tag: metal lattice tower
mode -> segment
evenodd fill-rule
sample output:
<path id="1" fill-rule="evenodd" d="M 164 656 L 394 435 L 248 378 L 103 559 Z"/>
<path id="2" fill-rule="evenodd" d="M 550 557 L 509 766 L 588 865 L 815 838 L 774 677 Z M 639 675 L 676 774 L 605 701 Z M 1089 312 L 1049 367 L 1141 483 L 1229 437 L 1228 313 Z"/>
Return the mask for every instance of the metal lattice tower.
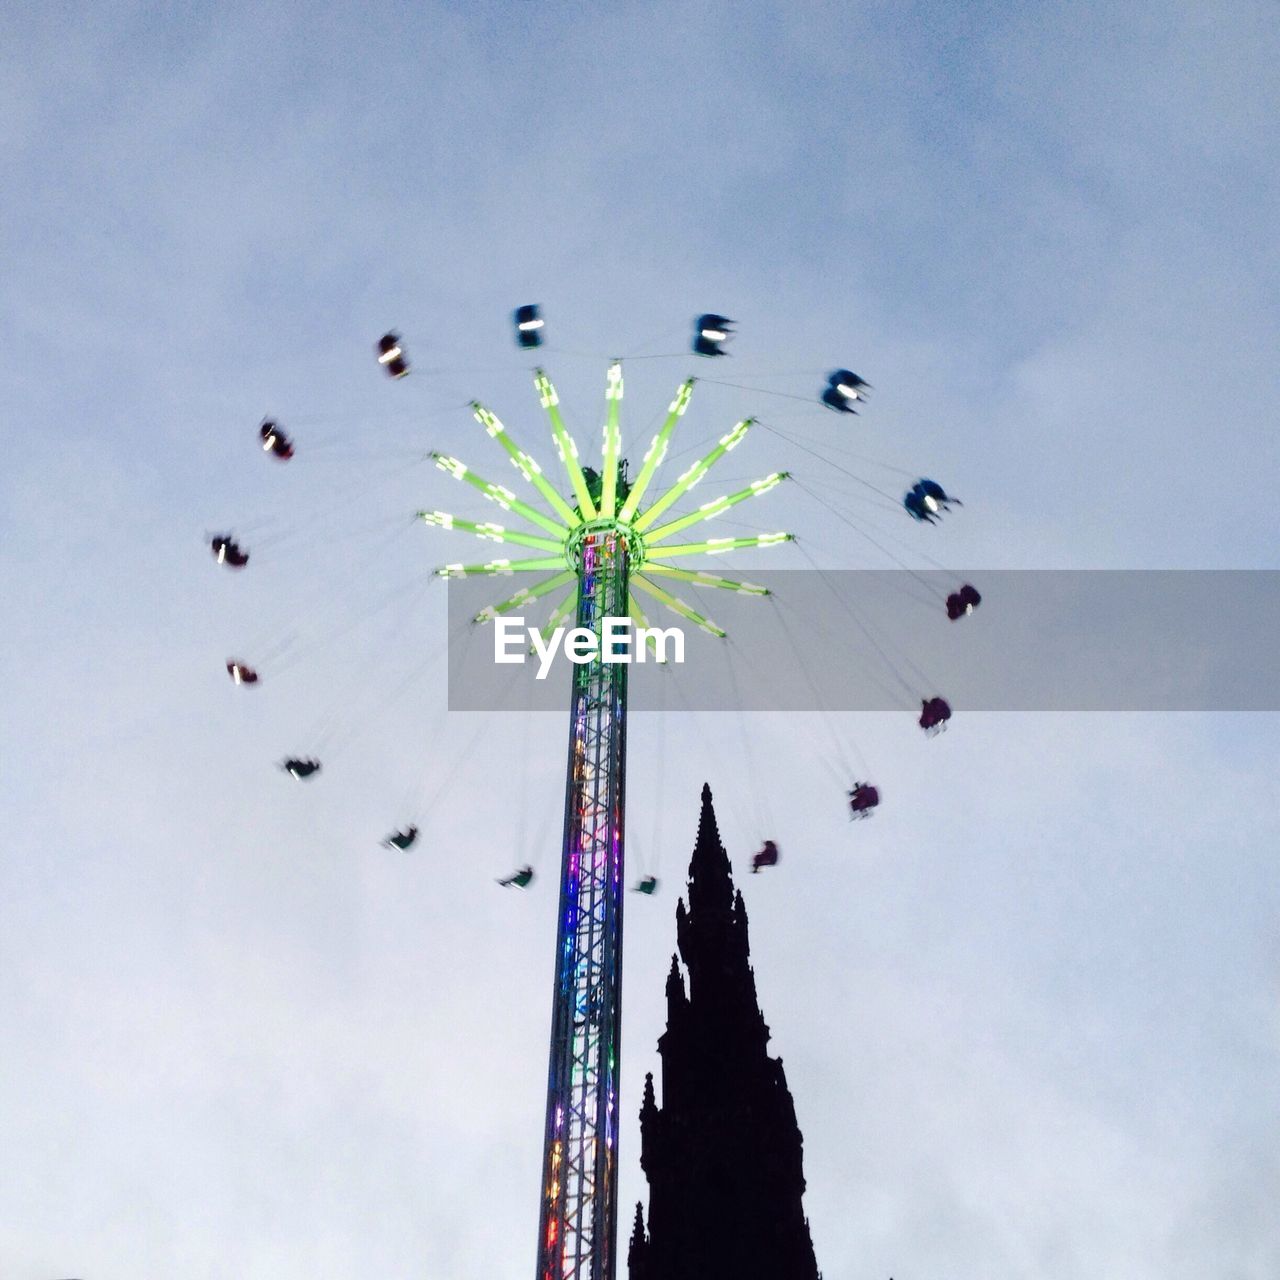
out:
<path id="1" fill-rule="evenodd" d="M 616 1170 L 618 1067 L 620 1053 L 627 665 L 592 662 L 575 668 L 571 708 L 560 900 L 544 1148 L 544 1177 L 539 1234 L 538 1277 L 613 1275 L 616 1234 Z M 626 616 L 628 589 L 627 543 L 614 532 L 585 540 L 576 623 L 600 636 L 603 618 Z"/>
<path id="2" fill-rule="evenodd" d="M 627 663 L 607 660 L 602 642 L 594 658 L 574 668 L 572 693 L 536 1280 L 615 1280 L 616 1212 L 625 806 Z M 777 471 L 735 492 L 658 523 L 658 519 L 745 437 L 754 420 L 741 420 L 648 507 L 640 505 L 692 396 L 693 378 L 682 383 L 630 486 L 621 454 L 620 408 L 623 395 L 622 365 L 608 368 L 601 471 L 582 468 L 577 449 L 560 415 L 558 395 L 543 370 L 535 370 L 535 384 L 572 493 L 566 498 L 546 479 L 535 459 L 518 447 L 497 417 L 477 402 L 473 414 L 550 509 L 535 508 L 501 485 L 484 480 L 453 456 L 432 454 L 438 466 L 542 533 L 508 529 L 504 524 L 466 520 L 437 510 L 418 513 L 429 524 L 472 533 L 483 540 L 535 549 L 540 556 L 444 566 L 435 572 L 445 577 L 542 573 L 546 576 L 475 616 L 483 623 L 565 590 L 542 631 L 547 638 L 571 615 L 601 642 L 605 619 L 629 619 L 637 628 L 650 628 L 635 593 L 638 589 L 711 635 L 724 638 L 724 630 L 653 580 L 655 576 L 751 595 L 768 595 L 765 588 L 669 564 L 674 558 L 780 544 L 794 536 L 784 532 L 671 544 L 671 536 L 776 487 L 788 474 Z M 643 661 L 644 640 L 630 660 Z"/>

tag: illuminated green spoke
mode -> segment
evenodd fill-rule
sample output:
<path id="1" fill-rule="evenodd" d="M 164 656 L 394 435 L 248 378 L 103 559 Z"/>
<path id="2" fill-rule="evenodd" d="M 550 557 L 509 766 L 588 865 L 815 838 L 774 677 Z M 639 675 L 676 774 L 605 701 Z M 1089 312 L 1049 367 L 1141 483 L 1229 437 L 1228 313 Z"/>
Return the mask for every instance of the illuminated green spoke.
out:
<path id="1" fill-rule="evenodd" d="M 748 418 L 739 422 L 717 444 L 706 456 L 692 464 L 678 479 L 647 511 L 643 512 L 634 525 L 639 532 L 647 529 L 660 514 L 666 510 L 679 498 L 697 484 L 718 460 L 738 445 L 756 420 Z"/>
<path id="2" fill-rule="evenodd" d="M 538 464 L 532 457 L 520 449 L 506 431 L 501 422 L 494 414 L 478 402 L 472 401 L 473 416 L 485 427 L 488 434 L 502 446 L 524 478 L 534 485 L 572 529 L 581 523 L 581 519 L 544 477 Z"/>
<path id="3" fill-rule="evenodd" d="M 636 598 L 634 592 L 629 591 L 628 598 L 628 615 L 637 628 L 647 632 L 651 629 L 648 619 Z M 645 639 L 646 643 L 653 651 L 655 658 L 664 661 L 660 656 L 656 637 L 646 634 Z"/>
<path id="4" fill-rule="evenodd" d="M 603 517 L 613 519 L 616 513 L 616 486 L 619 456 L 621 447 L 621 432 L 619 419 L 623 388 L 622 366 L 618 361 L 609 366 L 606 385 L 607 417 L 603 432 L 603 469 L 600 513 Z"/>
<path id="5" fill-rule="evenodd" d="M 719 638 L 725 638 L 727 633 L 709 619 L 698 613 L 687 604 L 669 593 L 641 574 L 634 579 L 636 586 L 668 606 L 672 611 L 694 623 L 702 629 Z"/>
<path id="6" fill-rule="evenodd" d="M 523 588 L 504 601 L 484 608 L 472 620 L 478 623 L 489 621 L 513 609 L 536 600 L 573 580 L 575 576 L 572 571 L 566 571 L 546 579 L 530 588 Z"/>
<path id="7" fill-rule="evenodd" d="M 641 605 L 632 590 L 628 592 L 628 608 L 631 618 L 640 627 L 649 628 L 650 624 Z"/>
<path id="8" fill-rule="evenodd" d="M 561 569 L 565 566 L 561 557 L 548 557 L 516 560 L 499 559 L 481 564 L 452 564 L 441 566 L 434 571 L 435 575 L 448 578 L 462 578 L 476 576 L 502 576 L 525 572 Z"/>
<path id="9" fill-rule="evenodd" d="M 748 499 L 763 495 L 790 475 L 786 472 L 776 472 L 733 494 L 716 499 L 699 507 L 696 511 L 661 526 L 646 536 L 646 544 L 655 543 L 680 530 L 715 516 Z"/>
<path id="10" fill-rule="evenodd" d="M 691 378 L 682 384 L 669 408 L 667 417 L 662 427 L 655 436 L 644 458 L 642 468 L 619 514 L 621 522 L 629 522 L 654 475 L 667 453 L 670 438 L 680 418 L 687 410 L 695 380 Z"/>
<path id="11" fill-rule="evenodd" d="M 490 522 L 475 522 L 438 510 L 417 512 L 417 517 L 429 524 L 448 529 L 456 529 L 471 533 L 483 539 L 501 543 L 511 543 L 554 552 L 563 552 L 563 543 L 554 540 L 507 529 L 502 525 Z"/>
<path id="12" fill-rule="evenodd" d="M 795 535 L 787 532 L 775 532 L 743 537 L 728 537 L 693 543 L 674 544 L 657 548 L 647 553 L 647 562 L 697 554 L 719 554 L 738 549 L 773 546 L 795 539 Z"/>
<path id="13" fill-rule="evenodd" d="M 440 469 L 472 486 L 505 510 L 510 510 L 553 534 L 566 535 L 569 529 L 566 525 L 539 511 L 520 499 L 509 489 L 504 486 L 484 480 L 458 459 L 432 451 L 429 455 Z"/>
<path id="14" fill-rule="evenodd" d="M 578 597 L 578 588 L 576 582 L 574 587 L 552 611 L 547 621 L 540 629 L 541 637 L 544 643 L 548 642 L 556 627 L 562 625 L 570 614 L 576 610 Z M 536 652 L 535 648 L 531 644 L 529 652 Z"/>
<path id="15" fill-rule="evenodd" d="M 768 588 L 749 583 L 734 580 L 696 571 L 691 571 L 659 564 L 647 564 L 646 572 L 655 573 L 697 585 L 733 591 L 740 594 L 756 596 L 767 596 L 772 594 Z"/>
<path id="16" fill-rule="evenodd" d="M 559 409 L 559 400 L 553 384 L 543 370 L 537 369 L 535 373 L 535 384 L 541 403 L 548 415 L 554 440 L 562 463 L 569 478 L 583 516 L 587 519 L 593 519 L 598 513 L 588 490 L 578 457 L 577 447 L 566 427 Z"/>

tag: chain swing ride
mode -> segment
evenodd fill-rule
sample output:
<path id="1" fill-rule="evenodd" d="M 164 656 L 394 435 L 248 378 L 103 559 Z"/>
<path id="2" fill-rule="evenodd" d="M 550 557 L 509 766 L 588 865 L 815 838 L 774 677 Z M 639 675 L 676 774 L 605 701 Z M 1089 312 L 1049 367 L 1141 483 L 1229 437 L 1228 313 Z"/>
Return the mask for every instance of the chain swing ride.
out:
<path id="1" fill-rule="evenodd" d="M 792 476 L 779 470 L 683 513 L 672 510 L 759 422 L 744 417 L 664 490 L 654 484 L 694 392 L 695 378 L 681 382 L 633 480 L 622 452 L 623 368 L 614 360 L 606 373 L 606 414 L 598 469 L 584 465 L 561 413 L 558 393 L 544 369 L 534 369 L 534 384 L 564 475 L 563 493 L 485 405 L 472 400 L 471 412 L 533 491 L 528 502 L 504 485 L 485 479 L 452 454 L 429 453 L 434 464 L 528 527 L 466 519 L 435 508 L 416 513 L 423 523 L 536 554 L 447 564 L 434 571 L 438 578 L 529 576 L 529 583 L 474 616 L 482 624 L 544 600 L 552 607 L 543 638 L 571 617 L 598 641 L 591 657 L 573 666 L 537 1257 L 537 1280 L 613 1280 L 616 1271 L 618 1115 L 626 781 L 627 663 L 604 661 L 603 620 L 628 617 L 636 627 L 650 629 L 643 597 L 719 639 L 727 633 L 669 589 L 678 583 L 752 596 L 770 595 L 764 587 L 682 566 L 689 557 L 776 546 L 795 540 L 789 531 L 687 541 L 673 539 L 732 508 L 767 494 Z M 847 368 L 831 373 L 818 399 L 830 410 L 855 415 L 870 385 Z M 915 520 L 930 525 L 959 500 L 923 477 L 908 491 L 901 504 Z M 733 320 L 709 312 L 695 319 L 692 351 L 706 359 L 721 356 L 733 333 Z M 539 306 L 526 305 L 513 314 L 517 345 L 524 351 L 542 345 L 544 323 Z M 411 367 L 399 334 L 386 333 L 376 345 L 377 359 L 392 379 L 405 378 Z M 251 554 L 230 531 L 209 540 L 217 564 L 239 571 Z M 261 448 L 282 463 L 294 457 L 295 443 L 273 419 L 259 426 Z M 880 803 L 879 790 L 869 782 L 855 781 L 848 794 L 850 816 L 866 819 Z M 943 698 L 923 698 L 919 726 L 931 735 L 945 728 L 952 711 Z M 953 621 L 972 612 L 982 598 L 967 582 L 946 599 L 946 612 Z M 315 757 L 289 757 L 280 767 L 294 779 L 307 780 L 323 767 Z M 235 685 L 257 685 L 260 673 L 246 662 L 232 658 L 225 666 Z M 419 827 L 411 822 L 381 842 L 404 853 L 418 840 Z M 768 839 L 751 864 L 753 872 L 778 863 L 777 845 Z M 533 868 L 525 865 L 498 883 L 523 889 L 533 880 Z M 652 895 L 658 881 L 650 874 L 634 887 Z"/>

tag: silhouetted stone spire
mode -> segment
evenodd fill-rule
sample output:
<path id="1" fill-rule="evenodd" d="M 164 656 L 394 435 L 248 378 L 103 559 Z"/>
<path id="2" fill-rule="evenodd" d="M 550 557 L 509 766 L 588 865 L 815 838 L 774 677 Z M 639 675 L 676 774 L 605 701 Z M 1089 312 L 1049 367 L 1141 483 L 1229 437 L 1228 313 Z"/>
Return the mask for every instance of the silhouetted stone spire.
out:
<path id="1" fill-rule="evenodd" d="M 701 809 L 697 838 L 689 870 L 689 900 L 691 911 L 711 911 L 730 906 L 732 895 L 732 875 L 729 860 L 721 842 L 709 784 L 704 784 L 701 796 Z"/>
<path id="2" fill-rule="evenodd" d="M 642 1107 L 642 1117 L 649 1114 L 656 1114 L 657 1109 L 652 1073 L 646 1073 Z"/>
<path id="3" fill-rule="evenodd" d="M 719 835 L 709 786 L 704 786 L 697 839 L 689 870 L 687 908 L 683 899 L 676 906 L 678 948 L 688 979 L 674 956 L 666 985 L 668 1021 L 658 1045 L 662 1061 L 662 1107 L 657 1105 L 652 1075 L 647 1076 L 641 1113 L 642 1165 L 650 1186 L 648 1233 L 638 1210 L 629 1256 L 630 1280 L 820 1280 L 803 1209 L 802 1140 L 780 1060 L 767 1055 L 769 1032 L 760 1011 L 750 962 L 747 913 Z"/>
<path id="4" fill-rule="evenodd" d="M 631 1279 L 635 1280 L 646 1273 L 647 1251 L 648 1242 L 644 1224 L 643 1205 L 637 1201 L 633 1230 L 628 1251 L 628 1269 Z"/>

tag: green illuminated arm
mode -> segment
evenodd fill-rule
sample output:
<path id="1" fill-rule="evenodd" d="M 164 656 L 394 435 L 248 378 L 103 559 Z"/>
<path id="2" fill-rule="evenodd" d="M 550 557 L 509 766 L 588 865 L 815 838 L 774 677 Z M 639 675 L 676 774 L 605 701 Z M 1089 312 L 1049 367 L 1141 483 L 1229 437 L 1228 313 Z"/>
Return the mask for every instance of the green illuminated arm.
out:
<path id="1" fill-rule="evenodd" d="M 796 535 L 785 532 L 776 532 L 743 537 L 728 537 L 693 543 L 673 544 L 646 552 L 646 561 L 664 560 L 676 557 L 697 554 L 719 554 L 738 549 L 771 546 L 794 540 Z"/>
<path id="2" fill-rule="evenodd" d="M 636 530 L 642 531 L 648 528 L 654 520 L 680 497 L 698 483 L 718 460 L 739 444 L 755 420 L 746 419 L 736 424 L 705 457 L 696 462 L 683 473 L 672 487 L 635 521 Z"/>
<path id="3" fill-rule="evenodd" d="M 628 594 L 628 611 L 630 617 L 637 627 L 647 631 L 652 630 L 649 621 L 637 599 L 633 591 Z M 646 642 L 660 662 L 665 662 L 665 658 L 660 658 L 657 639 L 654 635 L 646 635 Z"/>
<path id="4" fill-rule="evenodd" d="M 784 479 L 790 477 L 788 472 L 779 472 L 752 483 L 747 488 L 704 504 L 695 511 L 659 527 L 646 537 L 646 544 L 655 543 L 680 530 L 719 514 L 741 502 L 768 492 Z"/>
<path id="5" fill-rule="evenodd" d="M 615 361 L 608 369 L 606 390 L 607 408 L 607 417 L 603 433 L 603 470 L 600 514 L 606 518 L 613 518 L 616 513 L 616 498 L 618 461 L 621 445 L 621 435 L 619 419 L 621 401 L 623 396 L 623 381 L 621 364 Z"/>
<path id="6" fill-rule="evenodd" d="M 634 580 L 636 586 L 665 604 L 676 613 L 694 623 L 702 629 L 719 638 L 725 638 L 726 632 L 709 619 L 699 614 L 685 603 L 650 581 L 642 575 L 638 575 Z"/>
<path id="7" fill-rule="evenodd" d="M 536 600 L 573 580 L 575 575 L 569 570 L 546 579 L 530 588 L 523 588 L 504 601 L 494 605 L 487 606 L 478 613 L 473 620 L 478 623 L 489 621 L 512 609 Z"/>
<path id="8" fill-rule="evenodd" d="M 456 529 L 472 533 L 481 538 L 500 543 L 512 543 L 553 552 L 563 552 L 563 543 L 551 539 L 509 530 L 499 524 L 488 522 L 481 523 L 454 516 L 445 511 L 419 511 L 416 515 L 426 523 L 448 529 Z"/>
<path id="9" fill-rule="evenodd" d="M 578 501 L 580 510 L 585 518 L 594 519 L 597 512 L 588 490 L 578 458 L 577 447 L 566 427 L 558 407 L 559 399 L 551 381 L 542 369 L 536 369 L 535 374 L 535 383 L 542 405 L 547 412 L 557 449 Z"/>
<path id="10" fill-rule="evenodd" d="M 636 509 L 654 474 L 666 455 L 670 438 L 681 416 L 685 413 L 692 394 L 694 379 L 690 378 L 678 389 L 675 398 L 669 407 L 668 416 L 663 425 L 652 441 L 644 459 L 642 468 L 619 514 L 619 519 L 624 523 L 630 520 Z"/>
<path id="11" fill-rule="evenodd" d="M 555 534 L 568 534 L 567 526 L 540 512 L 517 497 L 504 486 L 484 480 L 458 459 L 432 451 L 429 455 L 440 469 L 467 483 L 503 508 L 511 510 L 529 521 Z"/>
<path id="12" fill-rule="evenodd" d="M 472 402 L 473 415 L 485 428 L 488 434 L 497 440 L 510 457 L 513 463 L 525 478 L 534 485 L 571 528 L 580 524 L 582 520 L 548 482 L 534 459 L 519 448 L 508 434 L 498 418 L 478 402 Z"/>
<path id="13" fill-rule="evenodd" d="M 577 584 L 553 610 L 547 621 L 540 630 L 542 639 L 545 643 L 549 640 L 556 627 L 562 624 L 565 620 L 576 608 L 578 596 Z M 535 652 L 535 648 L 531 645 L 529 652 Z"/>
<path id="14" fill-rule="evenodd" d="M 769 588 L 699 572 L 686 570 L 658 564 L 647 564 L 646 572 L 659 574 L 697 585 L 729 590 L 742 594 L 758 596 L 767 596 L 772 594 Z"/>
<path id="15" fill-rule="evenodd" d="M 451 578 L 462 578 L 476 576 L 502 576 L 525 572 L 564 568 L 564 561 L 562 557 L 549 557 L 516 560 L 498 559 L 481 564 L 448 564 L 433 570 L 436 576 Z"/>

